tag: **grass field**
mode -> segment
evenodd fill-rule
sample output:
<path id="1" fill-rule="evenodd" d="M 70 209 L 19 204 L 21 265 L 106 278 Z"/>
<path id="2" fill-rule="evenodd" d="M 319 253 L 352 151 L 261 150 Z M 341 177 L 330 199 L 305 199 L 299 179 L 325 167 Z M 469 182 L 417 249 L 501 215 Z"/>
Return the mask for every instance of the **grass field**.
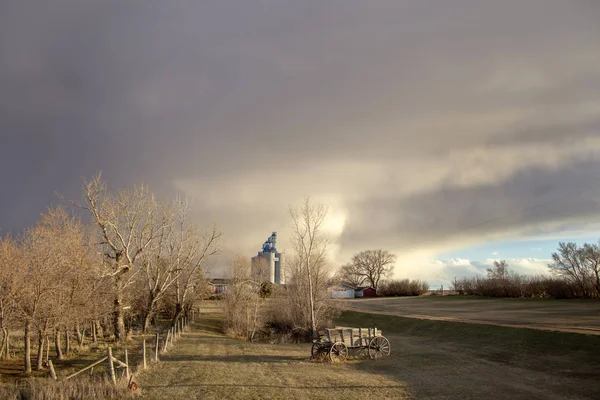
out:
<path id="1" fill-rule="evenodd" d="M 186 334 L 172 351 L 161 357 L 162 362 L 154 369 L 147 371 L 136 378 L 141 387 L 143 399 L 324 399 L 352 397 L 356 396 L 366 399 L 397 399 L 410 398 L 405 384 L 387 375 L 368 371 L 355 367 L 361 362 L 357 361 L 337 365 L 305 361 L 310 354 L 310 344 L 262 344 L 241 342 L 224 336 L 221 332 L 221 316 L 215 313 L 204 315 L 201 323 L 196 325 L 194 332 Z"/>
<path id="2" fill-rule="evenodd" d="M 172 351 L 162 357 L 162 363 L 137 377 L 144 399 L 231 399 L 238 398 L 261 399 L 320 399 L 350 396 L 368 399 L 400 399 L 404 398 L 449 399 L 600 399 L 600 336 L 452 322 L 434 321 L 345 311 L 336 323 L 348 326 L 377 326 L 391 342 L 392 356 L 380 361 L 357 358 L 343 365 L 305 361 L 310 352 L 310 344 L 271 345 L 240 342 L 226 337 L 221 332 L 221 316 L 213 311 L 204 315 L 193 333 L 188 333 Z"/>
<path id="3" fill-rule="evenodd" d="M 464 296 L 424 296 L 420 297 L 382 298 L 342 300 L 337 303 L 342 307 L 354 311 L 450 321 L 456 321 L 550 330 L 596 334 L 600 335 L 600 301 L 586 300 L 521 299 L 472 297 Z"/>
<path id="4" fill-rule="evenodd" d="M 470 309 L 479 318 L 494 320 L 495 314 L 508 315 L 515 321 L 536 322 L 534 316 L 550 315 L 556 322 L 572 324 L 594 312 L 597 303 L 473 298 L 434 298 L 351 301 L 342 304 L 365 304 L 382 308 L 385 314 L 398 309 L 400 303 L 417 315 L 433 314 L 434 319 L 410 318 L 378 313 L 344 311 L 335 324 L 346 326 L 378 327 L 389 340 L 392 348 L 391 357 L 377 361 L 356 357 L 343 364 L 333 364 L 306 360 L 310 353 L 310 344 L 266 344 L 241 342 L 222 335 L 222 318 L 219 301 L 207 303 L 200 318 L 166 354 L 161 355 L 161 362 L 135 375 L 141 389 L 134 398 L 157 399 L 325 399 L 350 396 L 365 399 L 595 399 L 600 398 L 600 335 L 593 335 L 481 324 L 468 319 Z M 106 344 L 100 343 L 61 362 L 61 377 L 104 355 Z M 13 382 L 22 361 L 15 359 L 0 364 L 5 383 Z M 139 362 L 138 341 L 124 344 L 130 351 L 132 366 Z M 123 351 L 122 346 L 115 352 L 120 359 Z M 44 372 L 33 375 L 48 375 Z"/>

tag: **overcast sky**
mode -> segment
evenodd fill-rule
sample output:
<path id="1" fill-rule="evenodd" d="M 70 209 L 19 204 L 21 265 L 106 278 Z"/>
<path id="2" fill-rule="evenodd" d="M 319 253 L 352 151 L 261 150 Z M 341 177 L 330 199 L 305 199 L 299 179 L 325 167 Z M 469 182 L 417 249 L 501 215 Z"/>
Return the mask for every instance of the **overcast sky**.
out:
<path id="1" fill-rule="evenodd" d="M 2 0 L 0 12 L 0 232 L 17 232 L 34 223 L 47 206 L 57 202 L 54 192 L 80 197 L 81 178 L 102 170 L 112 189 L 145 181 L 164 199 L 183 192 L 194 199 L 194 215 L 201 224 L 215 220 L 225 233 L 228 247 L 253 255 L 272 231 L 280 231 L 280 248 L 287 248 L 288 209 L 308 194 L 330 206 L 328 228 L 335 241 L 331 257 L 339 264 L 359 250 L 383 247 L 399 254 L 396 275 L 445 282 L 454 276 L 479 271 L 494 259 L 508 257 L 519 271 L 541 273 L 558 239 L 596 238 L 600 221 L 600 3 L 594 0 L 445 0 L 161 1 L 42 1 Z"/>

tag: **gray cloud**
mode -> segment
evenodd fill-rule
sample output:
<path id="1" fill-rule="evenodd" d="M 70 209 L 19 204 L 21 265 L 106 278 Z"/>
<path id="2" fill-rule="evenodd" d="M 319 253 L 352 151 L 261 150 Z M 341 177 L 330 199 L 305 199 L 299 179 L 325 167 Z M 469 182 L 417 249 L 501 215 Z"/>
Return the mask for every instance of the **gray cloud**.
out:
<path id="1" fill-rule="evenodd" d="M 600 206 L 600 163 L 595 161 L 570 164 L 557 170 L 529 169 L 517 173 L 502 181 L 468 187 L 440 186 L 430 191 L 399 198 L 378 198 L 374 196 L 351 206 L 350 217 L 341 240 L 343 247 L 352 248 L 363 245 L 374 246 L 381 245 L 410 250 L 420 247 L 432 247 L 458 243 L 466 238 L 476 237 L 481 241 L 494 238 L 501 233 L 527 235 L 549 224 L 555 229 L 566 230 L 583 220 L 598 222 L 595 217 Z M 492 162 L 503 162 L 499 159 Z"/>
<path id="2" fill-rule="evenodd" d="M 219 221 L 233 246 L 252 252 L 271 230 L 287 230 L 286 207 L 308 193 L 329 202 L 336 217 L 342 255 L 370 246 L 390 246 L 397 251 L 413 240 L 431 245 L 448 237 L 457 229 L 597 183 L 600 70 L 600 11 L 596 3 L 540 0 L 485 3 L 473 0 L 446 1 L 242 1 L 125 3 L 118 1 L 88 2 L 60 0 L 56 2 L 3 1 L 0 7 L 0 178 L 5 189 L 0 199 L 0 230 L 15 232 L 30 224 L 54 200 L 54 189 L 73 197 L 79 196 L 80 178 L 102 169 L 112 188 L 145 181 L 166 198 L 179 190 L 194 197 L 197 219 Z M 504 234 L 519 235 L 542 227 L 593 221 L 595 201 L 583 198 L 564 203 L 558 210 L 550 206 L 474 229 L 456 241 Z"/>

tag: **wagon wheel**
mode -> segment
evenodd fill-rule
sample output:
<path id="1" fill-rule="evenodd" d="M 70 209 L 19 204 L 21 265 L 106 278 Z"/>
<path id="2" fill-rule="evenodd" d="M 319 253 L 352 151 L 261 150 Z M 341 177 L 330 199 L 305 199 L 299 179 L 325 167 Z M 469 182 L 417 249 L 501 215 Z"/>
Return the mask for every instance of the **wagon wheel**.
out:
<path id="1" fill-rule="evenodd" d="M 311 352 L 311 358 L 314 359 L 322 359 L 326 353 L 325 347 L 324 347 L 322 343 L 316 342 L 315 341 L 312 345 Z"/>
<path id="2" fill-rule="evenodd" d="M 368 346 L 366 347 L 363 346 L 356 348 L 356 355 L 360 357 L 364 357 L 368 356 Z"/>
<path id="3" fill-rule="evenodd" d="M 334 362 L 343 362 L 347 359 L 348 353 L 348 349 L 346 345 L 344 343 L 340 342 L 335 342 L 331 347 L 329 351 L 329 356 L 331 361 Z"/>
<path id="4" fill-rule="evenodd" d="M 385 356 L 389 356 L 391 351 L 391 347 L 389 342 L 386 338 L 382 336 L 374 337 L 369 344 L 368 352 L 371 359 L 379 359 Z"/>
<path id="5" fill-rule="evenodd" d="M 311 357 L 313 357 L 318 353 L 320 345 L 320 344 L 315 342 L 312 344 L 311 353 Z"/>

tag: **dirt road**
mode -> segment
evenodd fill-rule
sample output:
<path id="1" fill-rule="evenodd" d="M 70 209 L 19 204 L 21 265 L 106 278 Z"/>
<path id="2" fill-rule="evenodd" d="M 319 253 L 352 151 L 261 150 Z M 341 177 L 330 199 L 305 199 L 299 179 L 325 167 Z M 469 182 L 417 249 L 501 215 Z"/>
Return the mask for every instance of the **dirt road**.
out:
<path id="1" fill-rule="evenodd" d="M 341 300 L 337 304 L 346 309 L 372 313 L 439 320 L 491 324 L 495 325 L 592 334 L 600 335 L 600 301 L 566 300 L 510 299 L 501 299 L 475 298 L 456 296 L 427 296 L 425 297 L 384 298 Z"/>

